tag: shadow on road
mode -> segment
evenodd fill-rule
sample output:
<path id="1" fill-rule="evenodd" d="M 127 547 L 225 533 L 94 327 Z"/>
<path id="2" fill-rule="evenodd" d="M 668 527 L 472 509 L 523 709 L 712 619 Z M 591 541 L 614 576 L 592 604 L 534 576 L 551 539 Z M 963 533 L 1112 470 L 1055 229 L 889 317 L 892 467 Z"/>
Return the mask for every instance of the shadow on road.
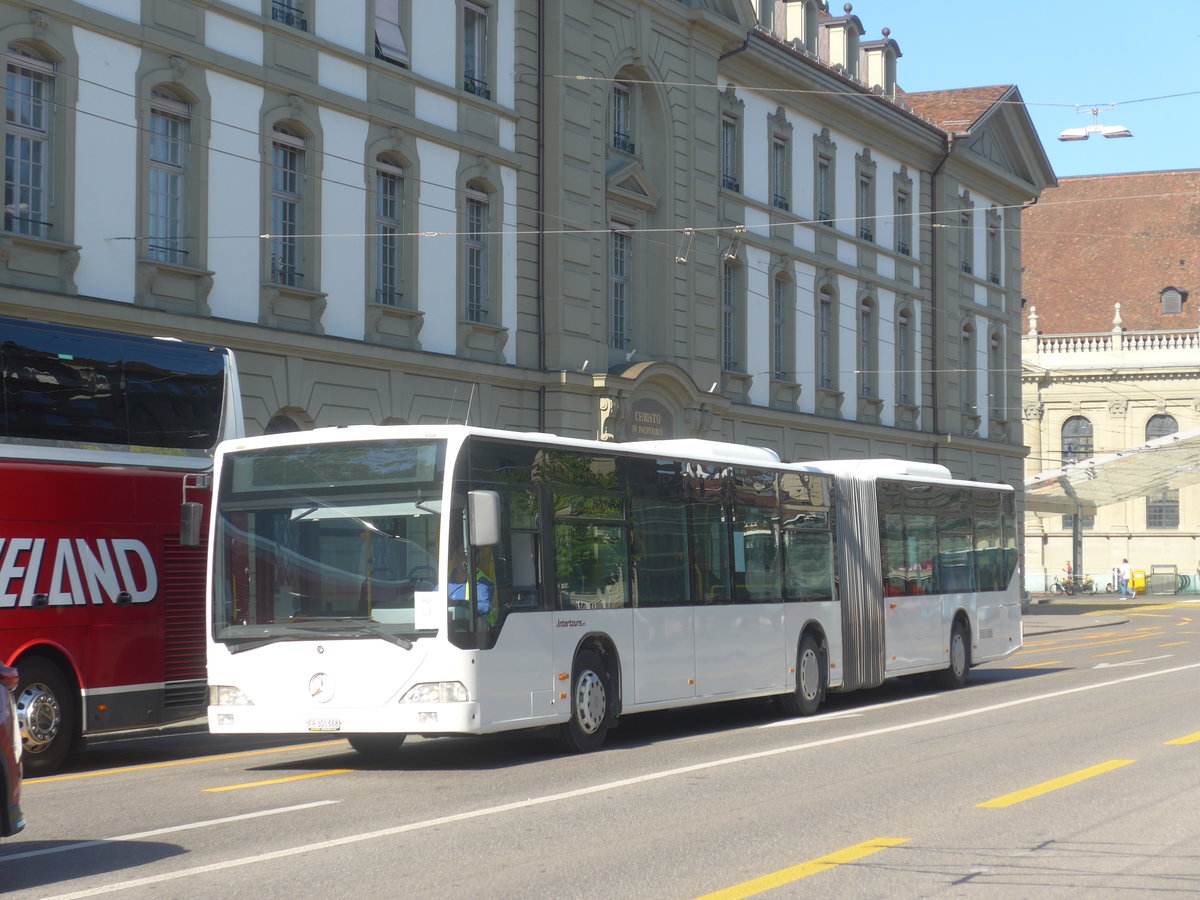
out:
<path id="1" fill-rule="evenodd" d="M 177 845 L 147 841 L 109 839 L 81 841 L 32 841 L 11 845 L 12 853 L 6 853 L 4 847 L 0 847 L 0 893 L 62 883 L 70 880 L 131 869 L 183 854 L 185 850 Z"/>

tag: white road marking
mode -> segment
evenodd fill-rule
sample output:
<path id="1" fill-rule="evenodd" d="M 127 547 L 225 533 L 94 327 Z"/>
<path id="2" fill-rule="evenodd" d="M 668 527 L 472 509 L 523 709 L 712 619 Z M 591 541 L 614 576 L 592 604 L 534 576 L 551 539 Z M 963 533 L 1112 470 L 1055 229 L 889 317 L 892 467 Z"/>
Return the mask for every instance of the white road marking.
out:
<path id="1" fill-rule="evenodd" d="M 765 723 L 754 727 L 764 729 L 856 717 L 861 717 L 865 712 L 927 700 L 940 695 L 936 694 L 927 694 L 858 707 L 852 710 L 828 713 L 807 717 L 797 717 Z"/>
<path id="2" fill-rule="evenodd" d="M 1143 664 L 1143 663 L 1165 659 L 1172 658 L 1173 653 L 1154 657 L 1136 660 L 1129 660 L 1113 663 L 1101 663 L 1094 666 L 1095 669 L 1119 667 L 1124 667 Z"/>
<path id="3" fill-rule="evenodd" d="M 358 833 L 256 855 L 237 858 L 44 898 L 44 900 L 77 900 L 244 866 L 301 855 L 375 839 L 399 835 L 616 790 L 669 778 L 777 756 L 920 728 L 1094 690 L 1120 685 L 1139 680 L 1200 668 L 1199 662 L 1158 671 L 1137 674 L 1105 682 L 1085 685 L 922 720 L 693 764 L 572 790 L 371 831 Z"/>
<path id="4" fill-rule="evenodd" d="M 131 841 L 180 832 L 283 813 L 298 811 L 341 802 L 334 800 L 323 800 L 281 808 L 272 809 L 191 823 L 106 838 L 59 845 L 41 849 L 11 854 L 0 854 L 0 862 L 6 862 L 102 845 L 118 841 Z"/>

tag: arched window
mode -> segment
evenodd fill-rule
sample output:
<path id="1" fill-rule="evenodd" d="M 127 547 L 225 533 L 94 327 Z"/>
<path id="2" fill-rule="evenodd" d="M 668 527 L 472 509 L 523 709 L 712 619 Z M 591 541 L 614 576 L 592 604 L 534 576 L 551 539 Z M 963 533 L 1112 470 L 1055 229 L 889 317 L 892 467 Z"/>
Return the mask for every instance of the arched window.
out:
<path id="1" fill-rule="evenodd" d="M 191 122 L 190 105 L 166 88 L 156 88 L 151 93 L 149 137 L 147 205 L 147 231 L 146 256 L 151 259 L 181 265 L 188 261 L 184 242 L 188 236 L 187 217 L 187 189 Z"/>
<path id="2" fill-rule="evenodd" d="M 827 287 L 821 289 L 818 295 L 817 302 L 815 326 L 816 330 L 815 339 L 816 352 L 815 371 L 817 387 L 828 390 L 837 390 L 837 301 L 831 290 Z"/>
<path id="3" fill-rule="evenodd" d="M 5 128 L 5 182 L 4 231 L 48 239 L 51 225 L 48 220 L 51 192 L 50 177 L 53 162 L 51 125 L 53 120 L 55 76 L 55 65 L 28 48 L 14 45 L 7 49 L 7 120 Z"/>
<path id="4" fill-rule="evenodd" d="M 1003 421 L 1008 420 L 1006 390 L 1006 379 L 1007 369 L 1003 353 L 1003 341 L 1001 333 L 998 329 L 989 335 L 988 354 L 988 398 L 989 418 L 995 421 Z"/>
<path id="5" fill-rule="evenodd" d="M 1177 420 L 1169 414 L 1157 414 L 1148 419 L 1145 428 L 1145 439 L 1148 441 L 1174 434 L 1179 430 Z"/>
<path id="6" fill-rule="evenodd" d="M 878 378 L 878 366 L 875 353 L 876 341 L 876 313 L 874 301 L 869 297 L 861 299 L 858 312 L 858 344 L 859 396 L 871 398 L 877 396 Z"/>
<path id="7" fill-rule="evenodd" d="M 1063 463 L 1073 462 L 1094 456 L 1093 431 L 1092 423 L 1085 416 L 1071 416 L 1063 424 L 1061 430 L 1061 458 Z M 1094 529 L 1095 519 L 1094 515 L 1086 514 L 1082 516 L 1081 529 Z M 1068 515 L 1062 518 L 1062 528 L 1069 530 L 1073 529 L 1074 516 Z"/>
<path id="8" fill-rule="evenodd" d="M 897 313 L 895 329 L 895 362 L 896 404 L 903 406 L 915 405 L 915 363 L 913 313 L 907 308 L 903 308 Z"/>
<path id="9" fill-rule="evenodd" d="M 404 306 L 405 268 L 403 233 L 405 172 L 399 162 L 387 156 L 380 155 L 376 158 L 375 175 L 375 242 L 375 302 L 390 306 Z"/>
<path id="10" fill-rule="evenodd" d="M 633 115 L 635 109 L 633 86 L 629 83 L 618 80 L 613 83 L 610 112 L 612 129 L 612 148 L 632 155 L 635 151 Z"/>
<path id="11" fill-rule="evenodd" d="M 489 285 L 489 259 L 491 204 L 489 195 L 481 183 L 471 182 L 466 189 L 466 227 L 464 237 L 464 273 L 465 319 L 474 322 L 488 321 Z"/>
<path id="12" fill-rule="evenodd" d="M 1179 489 L 1165 486 L 1148 494 L 1146 498 L 1146 521 L 1147 529 L 1178 529 L 1180 522 L 1180 512 Z M 1169 414 L 1156 414 L 1148 419 L 1145 428 L 1145 436 L 1148 441 L 1174 434 L 1179 430 L 1177 420 Z"/>
<path id="13" fill-rule="evenodd" d="M 304 283 L 304 276 L 301 270 L 302 257 L 299 236 L 302 231 L 307 141 L 297 130 L 283 125 L 273 127 L 271 151 L 271 282 L 296 288 Z"/>
<path id="14" fill-rule="evenodd" d="M 974 415 L 978 415 L 977 376 L 976 345 L 974 327 L 968 323 L 963 326 L 960 339 L 961 393 L 961 407 L 963 412 Z"/>
<path id="15" fill-rule="evenodd" d="M 1072 416 L 1063 423 L 1061 430 L 1061 459 L 1063 463 L 1067 463 L 1089 458 L 1094 455 L 1093 434 L 1093 426 L 1089 419 L 1083 416 Z"/>
<path id="16" fill-rule="evenodd" d="M 609 270 L 609 346 L 616 351 L 627 351 L 631 338 L 631 296 L 630 289 L 632 258 L 632 235 L 629 223 L 614 221 L 610 224 Z"/>
<path id="17" fill-rule="evenodd" d="M 772 362 L 773 376 L 776 380 L 792 382 L 796 381 L 795 370 L 795 357 L 793 315 L 795 304 L 795 294 L 794 285 L 790 279 L 781 274 L 773 278 L 772 307 Z"/>
<path id="18" fill-rule="evenodd" d="M 745 371 L 743 363 L 745 346 L 743 335 L 744 305 L 744 274 L 736 259 L 727 259 L 722 262 L 722 282 L 721 286 L 722 304 L 722 370 L 738 372 Z"/>

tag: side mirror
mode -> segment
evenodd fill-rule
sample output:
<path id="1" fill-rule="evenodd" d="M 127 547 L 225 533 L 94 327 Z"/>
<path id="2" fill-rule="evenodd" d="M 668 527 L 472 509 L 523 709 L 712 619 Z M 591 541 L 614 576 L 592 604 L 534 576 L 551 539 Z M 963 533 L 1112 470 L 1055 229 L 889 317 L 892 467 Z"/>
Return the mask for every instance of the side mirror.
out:
<path id="1" fill-rule="evenodd" d="M 196 547 L 200 545 L 201 531 L 203 520 L 203 506 L 200 502 L 186 501 L 181 504 L 180 517 L 180 542 L 182 546 Z"/>
<path id="2" fill-rule="evenodd" d="M 469 539 L 473 547 L 496 546 L 500 541 L 500 496 L 497 491 L 476 490 L 468 492 Z"/>

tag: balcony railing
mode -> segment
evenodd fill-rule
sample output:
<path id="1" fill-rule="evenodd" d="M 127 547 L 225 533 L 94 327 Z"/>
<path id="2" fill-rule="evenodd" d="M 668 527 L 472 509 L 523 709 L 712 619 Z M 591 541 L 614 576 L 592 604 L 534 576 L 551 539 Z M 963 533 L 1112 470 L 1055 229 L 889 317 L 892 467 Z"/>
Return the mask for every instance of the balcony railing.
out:
<path id="1" fill-rule="evenodd" d="M 50 222 L 37 218 L 17 216 L 6 212 L 4 218 L 4 231 L 10 233 L 45 239 L 49 237 L 51 226 Z"/>
<path id="2" fill-rule="evenodd" d="M 614 132 L 613 137 L 613 148 L 632 155 L 635 151 L 635 145 L 628 134 L 623 132 Z"/>
<path id="3" fill-rule="evenodd" d="M 272 7 L 272 16 L 273 20 L 302 31 L 308 31 L 307 19 L 302 15 L 301 11 L 295 8 L 288 3 L 274 0 Z"/>
<path id="4" fill-rule="evenodd" d="M 487 86 L 487 82 L 483 80 L 469 76 L 464 76 L 464 90 L 477 96 L 490 100 L 492 95 L 490 90 Z"/>

